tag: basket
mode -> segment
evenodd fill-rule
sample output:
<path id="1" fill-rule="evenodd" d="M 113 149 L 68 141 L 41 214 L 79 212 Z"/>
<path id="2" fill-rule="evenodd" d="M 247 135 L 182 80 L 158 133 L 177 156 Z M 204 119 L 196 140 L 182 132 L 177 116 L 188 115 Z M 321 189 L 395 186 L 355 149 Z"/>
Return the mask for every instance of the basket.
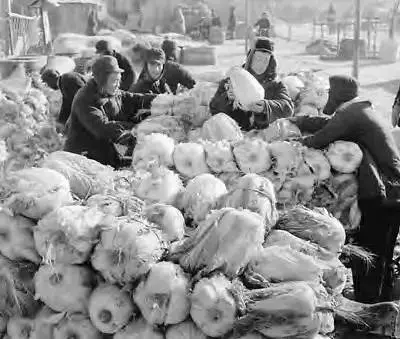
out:
<path id="1" fill-rule="evenodd" d="M 183 48 L 181 52 L 181 56 L 180 60 L 182 64 L 187 65 L 217 65 L 217 59 L 216 48 L 211 46 L 203 46 L 201 47 L 187 47 Z"/>

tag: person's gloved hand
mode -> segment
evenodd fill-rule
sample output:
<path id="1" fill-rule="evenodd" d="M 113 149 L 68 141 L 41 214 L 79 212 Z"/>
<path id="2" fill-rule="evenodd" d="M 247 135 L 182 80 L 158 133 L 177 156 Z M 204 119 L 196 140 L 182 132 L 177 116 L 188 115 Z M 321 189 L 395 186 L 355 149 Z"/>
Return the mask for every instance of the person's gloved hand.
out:
<path id="1" fill-rule="evenodd" d="M 233 100 L 235 99 L 235 97 L 230 80 L 228 79 L 225 84 L 225 88 L 228 99 Z"/>
<path id="2" fill-rule="evenodd" d="M 125 130 L 127 131 L 123 131 L 115 143 L 127 146 L 134 144 L 136 142 L 136 138 L 135 137 L 130 130 Z"/>
<path id="3" fill-rule="evenodd" d="M 265 109 L 265 101 L 263 100 L 259 100 L 261 101 L 258 101 L 249 105 L 249 110 L 250 112 L 259 113 L 263 113 Z"/>

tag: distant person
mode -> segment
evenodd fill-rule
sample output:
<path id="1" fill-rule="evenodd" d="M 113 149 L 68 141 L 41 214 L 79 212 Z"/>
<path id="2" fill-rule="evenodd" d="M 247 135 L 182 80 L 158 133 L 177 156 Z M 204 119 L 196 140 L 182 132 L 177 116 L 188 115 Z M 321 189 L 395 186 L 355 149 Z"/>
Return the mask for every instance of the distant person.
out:
<path id="1" fill-rule="evenodd" d="M 156 94 L 169 93 L 176 94 L 178 89 L 179 85 L 189 89 L 193 88 L 195 84 L 195 81 L 189 72 L 188 72 L 179 64 L 175 62 L 166 60 L 166 56 L 163 50 L 158 48 L 151 48 L 147 53 L 145 68 L 138 82 L 133 86 L 132 91 L 138 93 L 152 93 Z"/>
<path id="2" fill-rule="evenodd" d="M 145 63 L 146 55 L 147 50 L 151 48 L 151 45 L 143 42 L 137 42 L 132 48 L 129 54 L 135 77 L 133 83 L 131 87 L 138 81 L 145 67 Z"/>
<path id="3" fill-rule="evenodd" d="M 211 12 L 211 27 L 222 27 L 222 23 L 220 18 L 216 13 L 215 9 L 212 9 Z"/>
<path id="4" fill-rule="evenodd" d="M 172 20 L 172 31 L 175 33 L 184 35 L 185 33 L 186 35 L 186 23 L 184 15 L 181 6 L 177 6 L 174 12 L 174 14 Z"/>
<path id="5" fill-rule="evenodd" d="M 336 30 L 336 11 L 334 8 L 333 2 L 332 4 L 331 2 L 327 13 L 327 20 L 329 32 L 330 35 L 335 34 Z"/>
<path id="6" fill-rule="evenodd" d="M 254 47 L 249 52 L 244 67 L 247 71 L 251 73 L 263 87 L 265 91 L 265 98 L 251 105 L 249 111 L 243 111 L 242 109 L 234 107 L 234 99 L 228 78 L 221 81 L 218 89 L 210 103 L 210 110 L 212 115 L 222 112 L 228 115 L 236 121 L 243 130 L 248 131 L 254 129 L 264 129 L 268 127 L 270 123 L 280 118 L 285 118 L 293 115 L 294 106 L 287 89 L 283 83 L 277 79 L 277 63 L 274 54 L 274 46 L 273 41 L 268 38 L 262 37 L 257 39 Z"/>
<path id="7" fill-rule="evenodd" d="M 71 112 L 72 103 L 74 98 L 76 94 L 87 82 L 88 77 L 76 72 L 71 72 L 61 75 L 57 70 L 53 69 L 45 69 L 41 75 L 42 81 L 49 87 L 55 90 L 60 90 L 62 95 L 62 103 L 59 114 L 57 118 L 57 122 L 60 126 L 59 125 L 59 129 L 64 130 L 66 123 L 70 116 Z"/>
<path id="8" fill-rule="evenodd" d="M 115 57 L 117 59 L 119 68 L 123 69 L 122 77 L 121 79 L 120 88 L 125 91 L 129 90 L 133 83 L 135 78 L 135 76 L 132 65 L 128 58 L 124 56 L 120 53 L 114 50 L 110 42 L 106 40 L 101 40 L 96 43 L 95 47 L 96 49 L 96 53 L 101 55 L 106 56 L 106 55 Z"/>
<path id="9" fill-rule="evenodd" d="M 262 17 L 256 22 L 254 26 L 257 30 L 258 33 L 257 34 L 258 36 L 262 36 L 269 37 L 271 26 L 271 25 L 270 21 L 268 17 L 268 14 L 265 10 L 262 14 Z"/>
<path id="10" fill-rule="evenodd" d="M 98 28 L 98 23 L 97 14 L 95 10 L 91 10 L 89 13 L 86 31 L 86 35 L 90 36 L 94 36 L 97 34 Z"/>
<path id="11" fill-rule="evenodd" d="M 230 9 L 230 13 L 228 21 L 227 32 L 227 37 L 231 39 L 234 39 L 236 34 L 236 25 L 237 23 L 235 10 L 236 10 L 235 6 L 231 6 Z"/>
<path id="12" fill-rule="evenodd" d="M 179 54 L 178 47 L 176 41 L 169 39 L 165 39 L 162 44 L 161 47 L 164 52 L 166 57 L 166 61 L 178 62 L 179 60 Z"/>

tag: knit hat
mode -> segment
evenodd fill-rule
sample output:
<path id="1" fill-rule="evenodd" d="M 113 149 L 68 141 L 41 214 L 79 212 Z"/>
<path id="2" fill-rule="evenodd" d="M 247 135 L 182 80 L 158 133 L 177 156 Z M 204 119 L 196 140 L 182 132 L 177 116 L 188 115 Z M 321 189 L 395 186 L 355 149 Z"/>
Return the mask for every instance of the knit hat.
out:
<path id="1" fill-rule="evenodd" d="M 271 39 L 264 37 L 259 37 L 255 43 L 254 49 L 258 50 L 262 50 L 267 52 L 269 53 L 273 53 L 274 51 L 274 43 Z"/>
<path id="2" fill-rule="evenodd" d="M 122 73 L 125 71 L 119 67 L 117 59 L 111 56 L 102 56 L 98 58 L 97 58 L 93 64 L 92 67 L 92 72 L 94 76 L 97 76 L 101 74 L 118 73 Z"/>
<path id="3" fill-rule="evenodd" d="M 354 78 L 350 76 L 342 75 L 336 75 L 329 78 L 330 88 L 330 94 L 331 96 L 344 102 L 351 100 L 358 96 L 358 87 L 359 89 L 358 81 Z"/>
<path id="4" fill-rule="evenodd" d="M 44 69 L 43 73 L 41 74 L 41 78 L 43 82 L 47 84 L 50 88 L 55 89 L 55 90 L 58 89 L 58 82 L 60 75 L 58 71 L 54 69 Z"/>
<path id="5" fill-rule="evenodd" d="M 114 49 L 112 46 L 111 42 L 106 40 L 101 40 L 97 42 L 95 46 L 96 49 L 96 53 L 112 53 Z"/>
<path id="6" fill-rule="evenodd" d="M 146 61 L 149 63 L 165 63 L 166 59 L 165 52 L 160 48 L 150 48 L 152 49 L 147 50 L 146 57 Z"/>

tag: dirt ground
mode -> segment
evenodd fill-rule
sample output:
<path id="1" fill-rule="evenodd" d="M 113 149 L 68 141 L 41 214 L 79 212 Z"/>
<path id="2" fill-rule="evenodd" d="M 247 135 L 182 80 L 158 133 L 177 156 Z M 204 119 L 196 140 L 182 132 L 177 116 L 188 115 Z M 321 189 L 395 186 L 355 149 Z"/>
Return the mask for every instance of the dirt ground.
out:
<path id="1" fill-rule="evenodd" d="M 389 119 L 393 101 L 400 83 L 399 75 L 400 73 L 400 63 L 389 64 L 385 64 L 378 60 L 360 60 L 359 79 L 362 89 L 362 96 L 372 100 L 378 112 Z M 305 51 L 306 42 L 287 41 L 287 40 L 280 38 L 275 39 L 276 45 L 275 49 L 277 54 L 279 73 L 285 73 L 294 71 L 310 69 L 317 70 L 319 74 L 327 77 L 333 74 L 346 74 L 351 75 L 352 71 L 352 61 L 322 61 L 319 57 L 306 54 Z M 226 71 L 230 66 L 239 65 L 243 62 L 245 55 L 245 44 L 244 40 L 234 40 L 232 41 L 226 41 L 224 45 L 216 46 L 218 58 L 218 62 L 216 66 L 192 66 L 188 67 L 195 75 L 214 70 L 219 70 Z"/>

